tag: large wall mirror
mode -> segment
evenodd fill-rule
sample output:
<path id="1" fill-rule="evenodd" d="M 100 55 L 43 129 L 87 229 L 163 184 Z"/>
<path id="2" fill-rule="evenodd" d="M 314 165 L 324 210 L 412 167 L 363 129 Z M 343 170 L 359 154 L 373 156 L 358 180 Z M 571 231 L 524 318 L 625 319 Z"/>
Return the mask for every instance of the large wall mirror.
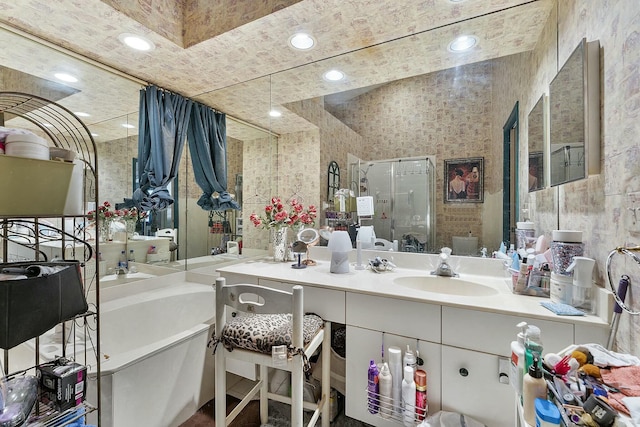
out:
<path id="1" fill-rule="evenodd" d="M 323 205 L 329 198 L 326 166 L 333 160 L 343 167 L 352 163 L 354 157 L 369 162 L 386 159 L 434 156 L 437 194 L 442 194 L 443 174 L 439 166 L 444 160 L 465 157 L 483 157 L 486 163 L 484 203 L 450 206 L 436 200 L 437 231 L 435 247 L 450 246 L 454 235 L 471 231 L 488 249 L 497 249 L 502 239 L 501 224 L 492 219 L 502 217 L 502 146 L 492 142 L 501 139 L 500 128 L 514 103 L 502 101 L 505 88 L 520 94 L 521 74 L 511 70 L 534 49 L 553 7 L 551 2 L 537 1 L 480 14 L 474 6 L 457 10 L 445 1 L 432 6 L 449 17 L 445 25 L 427 29 L 366 48 L 340 51 L 321 60 L 300 60 L 300 65 L 279 67 L 282 71 L 187 96 L 227 113 L 228 181 L 230 190 L 241 175 L 242 212 L 232 213 L 245 224 L 242 230 L 243 249 L 267 250 L 269 234 L 250 225 L 248 214 L 262 211 L 271 196 L 299 196 L 304 204 Z M 92 115 L 83 119 L 95 134 L 100 160 L 100 200 L 129 198 L 132 184 L 131 160 L 137 155 L 137 126 L 138 92 L 147 83 L 115 74 L 8 31 L 1 31 L 4 48 L 0 57 L 4 66 L 38 78 L 38 87 L 5 83 L 5 87 L 27 92 L 38 91 L 44 97 L 55 85 L 47 71 L 61 64 L 82 71 L 83 82 L 62 88 L 67 91 L 53 98 L 74 111 L 86 111 Z M 188 268 L 191 260 L 208 257 L 212 247 L 220 244 L 220 236 L 210 232 L 208 213 L 195 204 L 201 192 L 193 180 L 188 149 L 184 152 L 178 181 L 180 258 L 185 260 L 176 268 Z M 453 37 L 469 30 L 480 38 L 481 48 L 469 53 L 454 54 L 446 49 Z M 322 78 L 324 71 L 340 68 L 347 78 L 332 83 Z M 341 174 L 341 187 L 352 185 L 345 173 Z M 317 227 L 325 222 L 320 211 Z M 105 110 L 103 114 L 95 113 L 94 106 Z M 279 113 L 278 118 L 268 114 L 272 111 Z M 236 223 L 229 213 L 227 221 Z M 502 27 L 496 36 L 496 24 Z M 555 23 L 547 27 L 555 31 Z"/>
<path id="2" fill-rule="evenodd" d="M 529 192 L 537 191 L 545 188 L 545 143 L 547 139 L 545 131 L 546 128 L 545 123 L 546 116 L 545 112 L 546 108 L 546 96 L 542 95 L 528 115 L 528 188 Z"/>
<path id="3" fill-rule="evenodd" d="M 549 91 L 550 117 L 550 185 L 554 186 L 586 178 L 590 174 L 600 173 L 600 123 L 599 42 L 588 42 L 584 38 L 564 64 L 550 84 Z"/>

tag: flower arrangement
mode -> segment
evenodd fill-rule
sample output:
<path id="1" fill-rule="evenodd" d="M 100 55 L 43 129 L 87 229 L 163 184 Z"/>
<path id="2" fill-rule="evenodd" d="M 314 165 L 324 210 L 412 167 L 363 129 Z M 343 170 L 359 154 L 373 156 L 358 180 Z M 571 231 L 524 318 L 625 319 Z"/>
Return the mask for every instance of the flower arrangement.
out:
<path id="1" fill-rule="evenodd" d="M 106 201 L 96 209 L 88 212 L 87 215 L 89 221 L 109 221 L 113 220 L 136 221 L 147 216 L 147 212 L 143 211 L 139 211 L 134 207 L 130 209 L 112 210 L 112 205 L 107 201 Z"/>
<path id="2" fill-rule="evenodd" d="M 250 219 L 255 227 L 266 228 L 274 228 L 293 227 L 304 224 L 314 224 L 317 216 L 317 211 L 315 205 L 309 205 L 307 209 L 296 199 L 289 200 L 289 209 L 285 209 L 285 205 L 279 197 L 273 197 L 270 204 L 266 205 L 264 210 L 265 216 L 260 216 L 255 213 L 250 214 Z"/>

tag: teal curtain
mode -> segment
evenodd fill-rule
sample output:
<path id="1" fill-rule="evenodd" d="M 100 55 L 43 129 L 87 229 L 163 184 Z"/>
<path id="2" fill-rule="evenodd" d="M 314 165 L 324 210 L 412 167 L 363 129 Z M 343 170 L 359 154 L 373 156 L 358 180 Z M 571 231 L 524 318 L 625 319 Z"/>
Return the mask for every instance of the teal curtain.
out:
<path id="1" fill-rule="evenodd" d="M 125 201 L 127 205 L 146 211 L 160 211 L 165 209 L 175 202 L 169 193 L 168 186 L 177 175 L 179 163 L 184 146 L 187 133 L 188 123 L 194 102 L 177 94 L 162 90 L 152 85 L 141 90 L 140 95 L 139 119 L 138 154 L 138 174 L 139 186 L 134 192 L 133 198 Z"/>
<path id="2" fill-rule="evenodd" d="M 203 209 L 209 211 L 222 211 L 232 209 L 240 209 L 240 205 L 230 195 L 227 190 L 227 162 L 226 115 L 215 111 L 209 107 L 195 103 L 192 109 L 187 134 L 195 179 L 203 192 L 197 203 Z"/>

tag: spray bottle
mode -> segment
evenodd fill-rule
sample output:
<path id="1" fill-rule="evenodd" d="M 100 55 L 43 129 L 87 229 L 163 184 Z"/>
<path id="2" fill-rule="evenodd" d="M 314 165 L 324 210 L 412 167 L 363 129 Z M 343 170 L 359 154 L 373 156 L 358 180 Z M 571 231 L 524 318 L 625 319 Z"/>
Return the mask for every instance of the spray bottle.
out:
<path id="1" fill-rule="evenodd" d="M 415 409 L 416 389 L 416 385 L 414 379 L 414 370 L 409 366 L 404 366 L 404 376 L 402 384 L 403 419 L 404 426 L 415 426 Z"/>
<path id="2" fill-rule="evenodd" d="M 404 367 L 409 366 L 413 370 L 414 374 L 417 368 L 417 361 L 416 357 L 414 353 L 411 349 L 409 345 L 407 345 L 407 347 L 403 360 L 403 365 Z"/>
<path id="3" fill-rule="evenodd" d="M 379 372 L 376 364 L 374 360 L 371 360 L 368 370 L 368 409 L 370 413 L 374 414 L 378 413 L 379 405 Z"/>
<path id="4" fill-rule="evenodd" d="M 391 399 L 392 389 L 392 376 L 388 365 L 385 361 L 380 369 L 379 376 L 379 390 L 380 402 L 379 413 L 382 418 L 389 418 L 393 413 L 393 407 Z"/>

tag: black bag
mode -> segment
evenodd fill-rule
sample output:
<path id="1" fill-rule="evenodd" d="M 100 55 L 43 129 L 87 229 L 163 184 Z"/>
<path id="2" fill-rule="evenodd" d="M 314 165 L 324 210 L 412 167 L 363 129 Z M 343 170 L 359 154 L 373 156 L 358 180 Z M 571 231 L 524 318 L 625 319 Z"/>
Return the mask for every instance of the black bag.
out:
<path id="1" fill-rule="evenodd" d="M 30 339 L 41 335 L 58 324 L 86 312 L 88 307 L 84 293 L 79 261 L 49 262 L 35 262 L 5 263 L 0 265 L 0 273 L 13 274 L 25 273 L 27 278 L 18 279 L 0 280 L 0 348 L 9 349 Z M 64 267 L 59 271 L 48 274 L 49 267 Z M 40 273 L 41 269 L 43 273 L 36 277 L 28 277 Z"/>

